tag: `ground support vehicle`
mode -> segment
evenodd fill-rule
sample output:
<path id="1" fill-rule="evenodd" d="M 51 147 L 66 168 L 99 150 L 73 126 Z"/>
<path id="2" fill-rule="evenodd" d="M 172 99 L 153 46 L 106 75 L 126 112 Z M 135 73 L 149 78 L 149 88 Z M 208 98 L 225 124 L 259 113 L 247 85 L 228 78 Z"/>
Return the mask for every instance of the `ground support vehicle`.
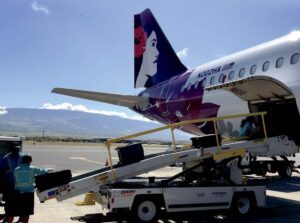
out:
<path id="1" fill-rule="evenodd" d="M 215 146 L 200 149 L 196 148 L 191 148 L 176 152 L 166 152 L 144 156 L 141 160 L 130 163 L 123 164 L 118 163 L 110 167 L 106 167 L 81 175 L 72 178 L 64 175 L 63 178 L 70 178 L 70 181 L 63 184 L 56 184 L 55 180 L 60 177 L 55 176 L 49 185 L 43 186 L 42 189 L 37 181 L 38 195 L 41 202 L 45 201 L 52 198 L 55 198 L 60 201 L 82 194 L 92 191 L 98 193 L 100 186 L 117 183 L 117 182 L 134 177 L 147 172 L 155 170 L 178 163 L 186 163 L 185 168 L 189 168 L 198 164 L 208 158 L 212 158 L 215 160 L 222 160 L 235 155 L 244 156 L 247 151 L 253 151 L 253 154 L 258 153 L 262 153 L 268 150 L 275 151 L 279 148 L 283 148 L 281 142 L 278 142 L 277 138 L 268 138 L 268 145 L 263 140 L 259 141 L 241 141 L 229 144 L 224 144 L 219 147 Z M 197 175 L 201 173 L 201 167 L 192 170 L 190 174 L 193 180 L 193 174 Z"/>
<path id="2" fill-rule="evenodd" d="M 299 151 L 299 147 L 295 143 L 295 142 L 285 135 L 281 135 L 262 139 L 251 139 L 234 142 L 226 143 L 222 144 L 221 148 L 224 149 L 238 146 L 241 148 L 245 148 L 246 152 L 245 156 L 241 162 L 241 167 L 245 174 L 256 174 L 262 176 L 266 175 L 268 172 L 273 173 L 279 172 L 277 173 L 283 178 L 291 177 L 294 167 L 295 162 L 290 158 L 293 156 Z M 197 143 L 192 147 L 201 149 L 202 147 Z M 194 163 L 190 163 L 186 165 L 189 166 L 194 165 Z"/>
<path id="3" fill-rule="evenodd" d="M 41 202 L 54 198 L 60 201 L 89 192 L 95 193 L 95 201 L 113 212 L 128 211 L 132 214 L 133 218 L 139 221 L 150 222 L 156 218 L 156 214 L 162 208 L 168 212 L 235 208 L 241 214 L 247 214 L 253 206 L 263 207 L 265 202 L 265 186 L 260 186 L 244 183 L 243 170 L 250 169 L 252 163 L 256 163 L 256 158 L 264 156 L 271 157 L 281 156 L 281 157 L 293 155 L 298 148 L 293 140 L 284 135 L 268 137 L 264 128 L 264 137 L 260 139 L 250 139 L 221 142 L 221 138 L 217 132 L 217 121 L 227 118 L 232 118 L 244 116 L 254 116 L 261 115 L 263 121 L 264 112 L 245 114 L 196 120 L 177 123 L 124 137 L 108 140 L 106 144 L 108 148 L 109 160 L 109 166 L 72 178 L 70 171 L 59 176 L 54 174 L 49 181 L 49 175 L 42 176 L 44 180 L 36 179 L 38 197 Z M 110 149 L 113 143 L 170 128 L 173 141 L 174 152 L 163 152 L 144 156 L 142 144 L 135 144 L 117 148 L 119 156 L 119 162 L 113 166 Z M 215 127 L 215 134 L 199 138 L 197 146 L 193 145 L 188 148 L 177 150 L 173 132 L 174 128 L 189 124 L 193 122 L 198 123 L 208 122 L 212 121 Z M 178 163 L 183 163 L 183 169 L 180 174 L 165 180 L 157 181 L 150 179 L 148 183 L 129 182 L 128 180 L 141 174 Z M 55 182 L 59 179 L 71 179 L 66 182 Z M 149 200 L 144 200 L 145 196 Z"/>
<path id="4" fill-rule="evenodd" d="M 155 222 L 162 211 L 170 213 L 175 212 L 200 211 L 217 210 L 223 209 L 224 210 L 229 209 L 238 214 L 243 215 L 248 215 L 255 207 L 265 207 L 265 195 L 266 187 L 262 185 L 252 185 L 245 182 L 241 182 L 241 171 L 238 167 L 238 157 L 232 157 L 217 163 L 210 159 L 204 161 L 190 169 L 182 172 L 170 178 L 157 181 L 152 178 L 145 180 L 132 179 L 119 182 L 115 184 L 102 186 L 100 190 L 97 198 L 102 206 L 112 213 L 121 213 L 136 222 Z M 193 179 L 189 178 L 185 178 L 192 169 L 202 167 L 203 172 Z M 237 180 L 241 184 L 236 184 Z"/>
<path id="5" fill-rule="evenodd" d="M 280 158 L 274 157 L 271 158 L 265 157 L 252 158 L 252 159 L 249 164 L 243 167 L 244 173 L 247 174 L 255 174 L 260 176 L 264 176 L 268 173 L 275 173 L 277 172 L 279 176 L 283 178 L 287 178 L 291 177 L 294 170 L 295 162 L 294 160 L 289 159 L 285 156 L 279 157 Z"/>

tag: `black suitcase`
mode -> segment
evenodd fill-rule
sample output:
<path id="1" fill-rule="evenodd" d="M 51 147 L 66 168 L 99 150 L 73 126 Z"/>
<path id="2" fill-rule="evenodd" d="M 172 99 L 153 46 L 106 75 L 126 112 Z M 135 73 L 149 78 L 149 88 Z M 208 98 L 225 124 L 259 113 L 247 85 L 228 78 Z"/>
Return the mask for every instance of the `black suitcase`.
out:
<path id="1" fill-rule="evenodd" d="M 132 144 L 122 147 L 117 147 L 116 149 L 118 153 L 119 159 L 119 164 L 122 165 L 127 165 L 133 163 L 138 162 L 143 159 L 144 159 L 144 151 L 142 146 L 141 143 L 134 143 L 136 144 Z"/>
<path id="2" fill-rule="evenodd" d="M 217 146 L 216 135 L 206 135 L 208 136 L 197 137 L 193 137 L 191 138 L 192 142 L 192 146 L 195 148 L 205 148 L 210 147 Z M 221 142 L 222 139 L 220 134 L 218 134 L 218 138 L 219 144 L 220 146 Z"/>
<path id="3" fill-rule="evenodd" d="M 52 172 L 42 175 L 35 176 L 35 180 L 36 188 L 41 192 L 51 188 L 67 184 L 71 181 L 72 175 L 70 170 L 60 170 L 62 171 L 58 171 Z"/>

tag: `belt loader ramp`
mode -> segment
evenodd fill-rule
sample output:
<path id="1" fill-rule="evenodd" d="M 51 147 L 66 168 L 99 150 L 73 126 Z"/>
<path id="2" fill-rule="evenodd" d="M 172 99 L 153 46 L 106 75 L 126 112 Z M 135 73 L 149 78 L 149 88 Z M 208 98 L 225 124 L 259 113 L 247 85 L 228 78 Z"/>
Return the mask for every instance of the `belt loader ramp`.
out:
<path id="1" fill-rule="evenodd" d="M 110 166 L 75 177 L 69 181 L 62 183 L 51 182 L 52 186 L 40 186 L 43 184 L 42 179 L 36 178 L 38 198 L 42 202 L 55 197 L 59 201 L 61 201 L 88 192 L 94 192 L 96 195 L 96 201 L 103 205 L 103 198 L 101 190 L 107 186 L 112 185 L 116 185 L 120 182 L 144 173 L 162 168 L 177 163 L 182 163 L 191 164 L 183 173 L 187 176 L 195 176 L 195 174 L 187 174 L 197 169 L 196 173 L 196 177 L 192 177 L 192 181 L 189 177 L 184 178 L 191 183 L 195 178 L 198 182 L 202 177 L 201 168 L 198 164 L 202 164 L 202 169 L 205 169 L 206 160 L 213 160 L 213 166 L 217 166 L 226 160 L 226 164 L 232 161 L 235 165 L 231 164 L 229 181 L 236 185 L 242 185 L 242 174 L 240 170 L 241 165 L 240 158 L 245 156 L 247 152 L 251 157 L 264 156 L 275 156 L 280 155 L 288 156 L 294 154 L 298 148 L 294 143 L 285 136 L 280 136 L 268 138 L 265 127 L 263 125 L 264 135 L 262 139 L 228 142 L 221 144 L 217 132 L 217 121 L 220 120 L 248 116 L 261 116 L 263 124 L 265 112 L 245 114 L 211 118 L 182 122 L 151 130 L 115 139 L 109 140 L 106 143 L 108 149 Z M 160 131 L 166 129 L 170 129 L 174 148 L 174 152 L 167 152 L 146 156 L 143 159 L 123 164 L 112 165 L 111 151 L 110 151 L 112 143 L 119 142 L 123 140 L 140 136 L 151 133 Z M 208 121 L 214 122 L 215 135 L 209 137 L 214 137 L 215 143 L 205 147 L 191 148 L 180 151 L 176 151 L 174 132 L 175 128 L 193 123 L 209 122 Z M 215 168 L 218 172 L 222 172 L 220 168 Z M 261 205 L 265 202 L 260 202 Z M 48 177 L 46 174 L 44 177 Z"/>

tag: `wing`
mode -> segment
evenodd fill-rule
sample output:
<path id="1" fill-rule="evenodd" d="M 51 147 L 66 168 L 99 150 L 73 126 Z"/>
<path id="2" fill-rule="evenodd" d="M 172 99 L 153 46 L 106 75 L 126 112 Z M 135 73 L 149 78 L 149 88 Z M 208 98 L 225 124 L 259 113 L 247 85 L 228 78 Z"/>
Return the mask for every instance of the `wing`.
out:
<path id="1" fill-rule="evenodd" d="M 79 98 L 87 99 L 106 103 L 132 108 L 136 106 L 142 108 L 148 105 L 148 98 L 146 97 L 137 96 L 125 95 L 115 94 L 96 92 L 79 90 L 62 88 L 54 88 L 51 92 L 55 93 L 71 96 Z"/>

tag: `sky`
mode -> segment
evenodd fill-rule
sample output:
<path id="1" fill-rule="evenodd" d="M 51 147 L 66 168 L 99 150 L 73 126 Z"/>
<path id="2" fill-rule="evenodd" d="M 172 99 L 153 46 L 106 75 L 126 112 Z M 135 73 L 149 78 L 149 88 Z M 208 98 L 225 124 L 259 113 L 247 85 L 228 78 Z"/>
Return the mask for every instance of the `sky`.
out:
<path id="1" fill-rule="evenodd" d="M 191 68 L 221 57 L 285 35 L 295 30 L 300 30 L 300 0 L 253 0 L 249 1 L 235 0 L 163 0 L 63 0 L 0 0 L 0 69 L 1 83 L 0 114 L 7 108 L 42 108 L 78 110 L 83 110 L 88 112 L 112 114 L 130 118 L 140 118 L 127 108 L 50 93 L 54 87 L 61 87 L 112 93 L 136 95 L 142 89 L 134 89 L 133 24 L 133 15 L 139 13 L 145 9 L 150 8 L 171 44 L 185 65 Z"/>

